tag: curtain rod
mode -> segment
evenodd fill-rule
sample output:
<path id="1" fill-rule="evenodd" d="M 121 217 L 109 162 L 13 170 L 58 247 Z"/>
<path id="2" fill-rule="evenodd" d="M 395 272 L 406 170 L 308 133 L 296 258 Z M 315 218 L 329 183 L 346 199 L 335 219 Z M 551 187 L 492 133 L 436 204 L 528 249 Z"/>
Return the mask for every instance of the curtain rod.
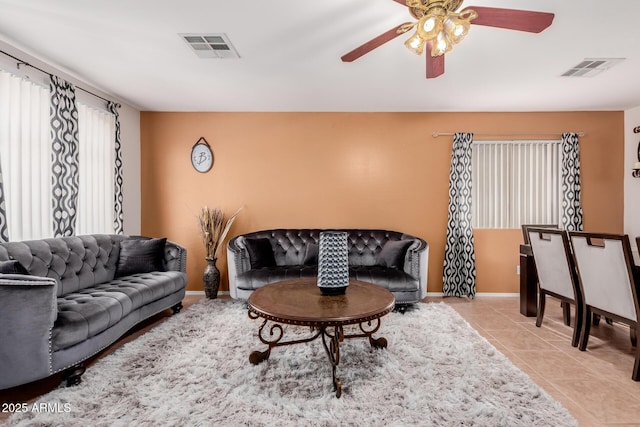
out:
<path id="1" fill-rule="evenodd" d="M 4 51 L 0 50 L 0 54 L 1 53 L 17 61 L 17 68 L 19 69 L 21 65 L 25 65 L 50 76 L 50 77 L 55 75 L 46 71 L 25 61 L 18 58 Z M 103 100 L 106 102 L 110 102 L 110 100 L 105 98 L 90 91 L 79 86 L 75 85 L 76 88 L 82 91 L 95 97 Z M 116 103 L 113 100 L 112 102 Z"/>
<path id="2" fill-rule="evenodd" d="M 480 134 L 474 134 L 474 136 L 485 137 L 522 137 L 526 136 L 531 137 L 538 137 L 559 136 L 563 133 L 542 133 L 538 134 L 534 133 L 528 134 L 484 134 L 478 133 Z M 432 137 L 436 138 L 440 136 L 452 136 L 455 134 L 451 132 L 433 132 Z M 576 132 L 578 136 L 585 136 L 585 132 L 579 131 L 581 132 Z"/>

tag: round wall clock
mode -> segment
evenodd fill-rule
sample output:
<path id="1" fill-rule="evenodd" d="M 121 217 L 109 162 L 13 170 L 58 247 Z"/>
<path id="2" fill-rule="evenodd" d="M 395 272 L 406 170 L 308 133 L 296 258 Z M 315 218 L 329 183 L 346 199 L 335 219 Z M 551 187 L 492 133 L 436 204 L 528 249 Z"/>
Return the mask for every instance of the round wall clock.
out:
<path id="1" fill-rule="evenodd" d="M 192 164 L 196 171 L 203 173 L 207 172 L 213 167 L 214 158 L 212 150 L 210 146 L 204 137 L 201 137 L 192 148 L 191 155 L 191 160 Z"/>

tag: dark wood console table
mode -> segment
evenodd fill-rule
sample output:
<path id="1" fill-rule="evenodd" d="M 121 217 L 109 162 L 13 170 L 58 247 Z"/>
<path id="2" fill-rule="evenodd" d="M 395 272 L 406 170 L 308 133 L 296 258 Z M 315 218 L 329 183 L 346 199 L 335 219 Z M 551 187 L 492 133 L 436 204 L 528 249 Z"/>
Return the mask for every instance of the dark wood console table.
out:
<path id="1" fill-rule="evenodd" d="M 249 361 L 254 365 L 268 359 L 273 347 L 309 342 L 321 337 L 332 368 L 333 385 L 337 398 L 341 396 L 342 384 L 336 373 L 340 357 L 340 343 L 346 338 L 368 338 L 370 345 L 376 348 L 387 348 L 387 339 L 371 337 L 380 328 L 380 318 L 393 310 L 395 303 L 395 297 L 385 288 L 369 283 L 350 280 L 345 295 L 323 296 L 316 283 L 316 278 L 285 280 L 267 285 L 254 291 L 248 299 L 248 316 L 253 319 L 264 318 L 259 329 L 258 336 L 261 342 L 269 346 L 265 351 L 255 351 L 250 354 Z M 282 340 L 286 330 L 280 324 L 298 325 L 312 327 L 308 337 L 300 339 Z M 343 327 L 348 325 L 358 325 L 360 329 L 350 334 L 345 334 Z M 266 329 L 267 321 L 274 323 Z"/>
<path id="2" fill-rule="evenodd" d="M 525 244 L 520 246 L 520 313 L 525 316 L 530 317 L 535 317 L 537 313 L 537 282 L 538 280 L 531 246 Z"/>

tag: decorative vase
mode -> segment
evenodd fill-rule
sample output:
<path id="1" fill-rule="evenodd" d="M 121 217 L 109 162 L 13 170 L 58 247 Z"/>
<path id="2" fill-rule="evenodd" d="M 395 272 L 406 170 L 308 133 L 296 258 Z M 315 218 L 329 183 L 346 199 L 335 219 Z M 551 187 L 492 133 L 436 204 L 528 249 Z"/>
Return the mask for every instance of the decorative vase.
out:
<path id="1" fill-rule="evenodd" d="M 213 258 L 206 258 L 207 264 L 204 270 L 203 277 L 204 288 L 206 297 L 210 299 L 216 299 L 219 288 L 220 282 L 220 272 L 217 267 L 216 264 L 217 259 Z"/>
<path id="2" fill-rule="evenodd" d="M 323 295 L 339 295 L 345 293 L 349 282 L 348 249 L 347 242 L 348 237 L 347 232 L 331 231 L 320 232 L 319 244 L 318 267 L 318 279 L 317 284 Z"/>

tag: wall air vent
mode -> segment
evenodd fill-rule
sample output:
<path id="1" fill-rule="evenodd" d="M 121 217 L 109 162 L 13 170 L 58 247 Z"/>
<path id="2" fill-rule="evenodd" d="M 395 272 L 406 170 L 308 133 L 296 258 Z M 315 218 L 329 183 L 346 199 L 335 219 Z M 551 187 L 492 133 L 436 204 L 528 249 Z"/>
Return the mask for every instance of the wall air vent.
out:
<path id="1" fill-rule="evenodd" d="M 214 33 L 200 34 L 190 33 L 188 34 L 178 34 L 190 47 L 198 57 L 205 58 L 218 58 L 222 59 L 233 58 L 239 58 L 238 53 L 232 45 L 227 35 L 223 33 Z"/>
<path id="2" fill-rule="evenodd" d="M 626 58 L 587 58 L 561 75 L 562 77 L 592 77 L 610 68 L 624 60 Z"/>

